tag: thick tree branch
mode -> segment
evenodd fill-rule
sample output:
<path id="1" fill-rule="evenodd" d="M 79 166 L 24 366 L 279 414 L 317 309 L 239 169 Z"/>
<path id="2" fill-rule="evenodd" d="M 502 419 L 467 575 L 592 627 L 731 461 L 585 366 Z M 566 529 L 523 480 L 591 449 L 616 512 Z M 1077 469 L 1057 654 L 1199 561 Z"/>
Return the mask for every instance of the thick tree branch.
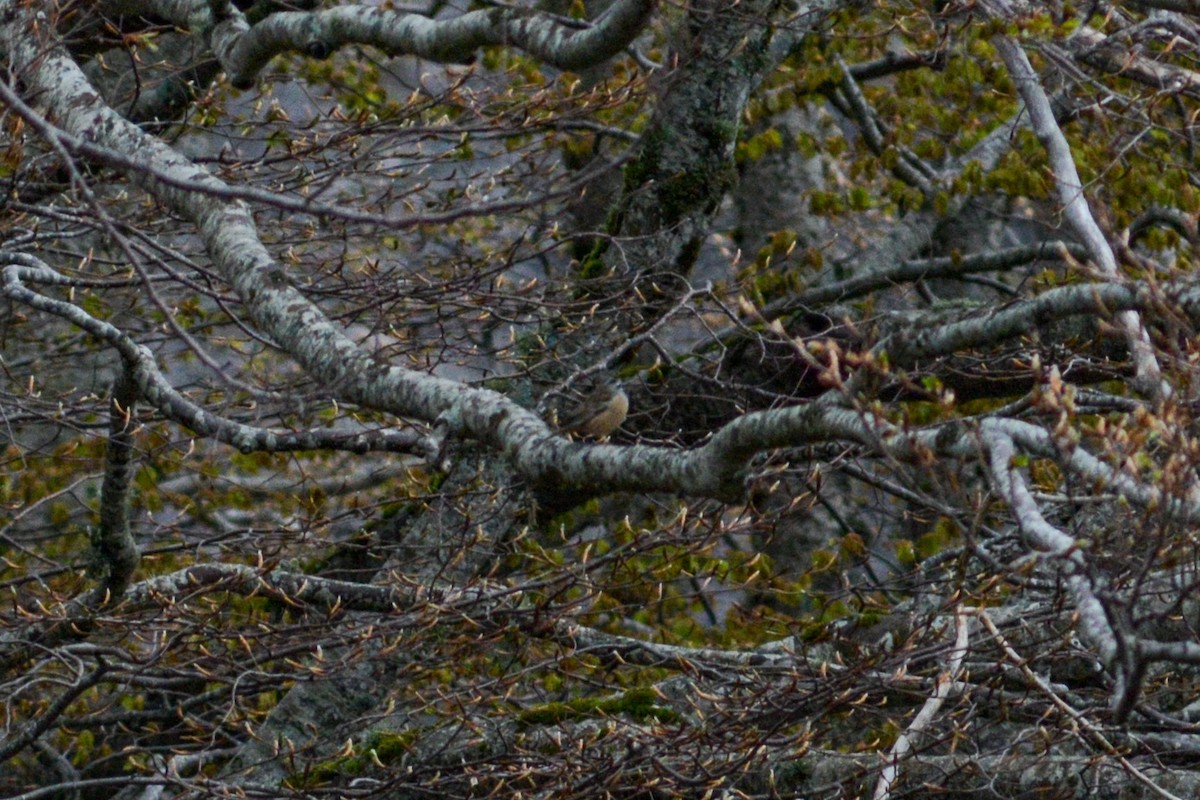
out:
<path id="1" fill-rule="evenodd" d="M 1005 270 L 1043 260 L 1062 260 L 1064 252 L 1077 259 L 1087 258 L 1087 250 L 1080 245 L 1056 241 L 1048 241 L 1034 244 L 951 257 L 906 260 L 896 266 L 865 273 L 840 281 L 832 282 L 806 289 L 788 299 L 789 306 L 814 306 L 856 298 L 876 290 L 925 279 L 950 278 L 984 272 Z"/>
<path id="2" fill-rule="evenodd" d="M 349 44 L 374 45 L 392 56 L 414 55 L 440 62 L 469 62 L 480 47 L 498 45 L 519 48 L 542 61 L 562 69 L 579 69 L 599 63 L 619 53 L 640 33 L 655 7 L 655 0 L 617 0 L 599 20 L 585 29 L 573 29 L 550 17 L 524 8 L 498 7 L 474 11 L 446 20 L 435 20 L 419 14 L 407 13 L 376 5 L 351 5 L 310 12 L 278 12 L 253 25 L 230 3 L 213 4 L 205 0 L 123 0 L 115 4 L 128 14 L 135 9 L 144 15 L 164 18 L 182 27 L 211 34 L 212 47 L 233 84 L 243 88 L 251 86 L 257 73 L 276 55 L 295 51 L 322 58 Z"/>
<path id="3" fill-rule="evenodd" d="M 993 41 L 1023 99 L 1035 133 L 1047 152 L 1064 216 L 1086 248 L 1103 276 L 1111 280 L 1120 280 L 1120 271 L 1112 249 L 1090 211 L 1068 142 L 1056 121 L 1048 98 L 1037 75 L 1019 43 L 1009 36 L 996 36 Z M 1138 315 L 1130 310 L 1117 314 L 1117 319 L 1125 334 L 1137 371 L 1137 384 L 1141 392 L 1154 397 L 1167 397 L 1172 392 L 1165 382 L 1152 345 Z"/>
<path id="4" fill-rule="evenodd" d="M 140 560 L 140 553 L 131 533 L 129 517 L 129 494 L 134 471 L 133 459 L 134 407 L 138 394 L 136 385 L 127 370 L 121 370 L 114 381 L 110 403 L 110 428 L 101 493 L 99 524 L 93 543 L 101 580 L 88 604 L 98 608 L 123 594 Z"/>
<path id="5" fill-rule="evenodd" d="M 909 366 L 922 358 L 948 354 L 967 348 L 997 343 L 1025 334 L 1041 325 L 1079 315 L 1098 315 L 1102 317 L 1129 310 L 1170 314 L 1178 310 L 1195 324 L 1200 320 L 1195 314 L 1200 311 L 1200 293 L 1195 287 L 1177 284 L 1155 287 L 1120 284 L 1080 284 L 1055 288 L 1033 298 L 976 313 L 968 318 L 934 327 L 909 326 L 882 341 L 875 349 L 887 353 L 894 366 Z"/>
<path id="6" fill-rule="evenodd" d="M 1200 73 L 1175 64 L 1155 60 L 1112 41 L 1102 33 L 1084 24 L 1071 35 L 1064 43 L 1072 56 L 1081 62 L 1101 68 L 1108 72 L 1135 80 L 1151 88 L 1167 92 L 1184 94 L 1194 98 L 1200 96 Z"/>
<path id="7" fill-rule="evenodd" d="M 491 406 L 497 416 L 497 435 L 520 468 L 544 485 L 586 487 L 596 494 L 626 490 L 662 491 L 699 496 L 736 499 L 744 492 L 744 472 L 751 457 L 763 450 L 829 440 L 854 441 L 908 458 L 919 458 L 922 448 L 932 448 L 936 434 L 922 435 L 910 441 L 886 424 L 867 420 L 856 412 L 813 405 L 749 414 L 723 427 L 705 446 L 689 451 L 643 446 L 623 447 L 569 443 L 548 434 L 542 421 L 498 395 Z M 171 417 L 250 450 L 312 449 L 321 446 L 352 447 L 359 438 L 318 432 L 303 434 L 278 434 L 222 420 L 189 403 L 162 379 L 151 355 L 106 322 L 93 319 L 74 306 L 33 293 L 18 282 L 22 274 L 57 283 L 54 273 L 9 265 L 4 271 L 4 293 L 33 307 L 57 313 L 117 347 L 131 369 L 144 399 L 171 412 Z M 922 358 L 1019 335 L 1039 320 L 1125 308 L 1159 308 L 1166 298 L 1157 291 L 1112 284 L 1061 287 L 997 313 L 887 340 L 884 347 L 898 367 Z M 1175 299 L 1182 307 L 1200 315 L 1200 291 L 1187 286 Z M 463 388 L 462 392 L 490 393 Z"/>
<path id="8" fill-rule="evenodd" d="M 1034 549 L 1049 554 L 1063 565 L 1068 587 L 1079 613 L 1082 631 L 1091 644 L 1096 647 L 1104 663 L 1117 674 L 1119 685 L 1131 678 L 1130 665 L 1118 662 L 1117 654 L 1131 651 L 1130 642 L 1121 640 L 1120 632 L 1114 629 L 1098 596 L 1104 587 L 1094 585 L 1095 578 L 1083 552 L 1073 538 L 1047 522 L 1015 465 L 1017 453 L 1011 438 L 995 426 L 983 426 L 980 434 L 989 452 L 990 473 L 999 493 L 1012 509 L 1021 532 Z M 1118 702 L 1124 703 L 1122 692 L 1117 691 Z"/>

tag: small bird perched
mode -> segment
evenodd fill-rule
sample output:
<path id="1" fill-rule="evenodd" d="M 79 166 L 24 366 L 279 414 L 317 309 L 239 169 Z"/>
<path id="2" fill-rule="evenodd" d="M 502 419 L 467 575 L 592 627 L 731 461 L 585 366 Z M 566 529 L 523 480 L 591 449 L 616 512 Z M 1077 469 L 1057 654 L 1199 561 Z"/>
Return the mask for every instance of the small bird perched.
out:
<path id="1" fill-rule="evenodd" d="M 610 380 L 597 385 L 591 392 L 584 397 L 576 407 L 565 413 L 558 426 L 559 432 L 575 434 L 594 439 L 605 439 L 615 431 L 625 420 L 629 407 L 628 395 L 618 382 Z"/>

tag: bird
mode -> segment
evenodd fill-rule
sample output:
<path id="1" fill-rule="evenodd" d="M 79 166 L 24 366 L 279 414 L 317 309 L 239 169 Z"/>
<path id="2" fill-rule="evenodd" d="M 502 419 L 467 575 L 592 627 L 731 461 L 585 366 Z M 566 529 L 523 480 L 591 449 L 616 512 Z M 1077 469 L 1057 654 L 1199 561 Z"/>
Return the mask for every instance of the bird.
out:
<path id="1" fill-rule="evenodd" d="M 629 403 L 628 395 L 620 384 L 612 379 L 599 384 L 581 400 L 577 406 L 565 413 L 558 425 L 559 432 L 566 434 L 575 434 L 594 439 L 606 439 L 623 423 L 628 413 Z"/>

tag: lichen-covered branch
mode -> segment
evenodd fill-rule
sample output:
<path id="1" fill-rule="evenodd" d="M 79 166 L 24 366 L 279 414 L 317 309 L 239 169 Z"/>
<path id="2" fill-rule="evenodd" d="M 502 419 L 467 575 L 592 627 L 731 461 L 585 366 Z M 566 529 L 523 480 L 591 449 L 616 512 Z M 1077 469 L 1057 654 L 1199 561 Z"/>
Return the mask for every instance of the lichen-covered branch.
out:
<path id="1" fill-rule="evenodd" d="M 280 11 L 252 24 L 232 3 L 212 3 L 207 0 L 124 0 L 109 3 L 109 10 L 164 18 L 183 28 L 210 35 L 212 48 L 235 87 L 251 86 L 257 73 L 275 56 L 291 52 L 322 58 L 349 44 L 372 45 L 393 56 L 414 55 L 440 62 L 469 62 L 480 47 L 499 44 L 520 49 L 546 63 L 564 69 L 578 69 L 600 63 L 621 51 L 640 33 L 654 9 L 656 0 L 618 0 L 592 25 L 573 29 L 551 16 L 518 7 L 496 7 L 469 12 L 444 21 L 375 4 L 347 5 L 315 11 Z"/>

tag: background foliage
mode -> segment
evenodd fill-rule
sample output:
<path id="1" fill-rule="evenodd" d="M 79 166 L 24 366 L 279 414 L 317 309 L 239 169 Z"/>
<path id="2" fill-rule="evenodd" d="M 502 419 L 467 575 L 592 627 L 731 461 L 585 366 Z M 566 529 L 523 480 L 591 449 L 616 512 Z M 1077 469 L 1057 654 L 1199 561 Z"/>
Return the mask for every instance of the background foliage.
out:
<path id="1" fill-rule="evenodd" d="M 5 797 L 513 797 L 751 797 L 1054 796 L 1195 796 L 1197 637 L 1195 371 L 1196 130 L 1200 15 L 1188 2 L 760 2 L 370 5 L 385 34 L 351 25 L 352 2 L 1 2 L 0 235 L 3 460 L 0 464 L 1 791 Z M 607 375 L 630 394 L 631 415 L 607 443 L 569 441 L 547 424 Z M 627 12 L 633 21 L 592 56 L 526 35 L 534 20 L 580 38 Z M 95 88 L 77 92 L 67 61 Z"/>

